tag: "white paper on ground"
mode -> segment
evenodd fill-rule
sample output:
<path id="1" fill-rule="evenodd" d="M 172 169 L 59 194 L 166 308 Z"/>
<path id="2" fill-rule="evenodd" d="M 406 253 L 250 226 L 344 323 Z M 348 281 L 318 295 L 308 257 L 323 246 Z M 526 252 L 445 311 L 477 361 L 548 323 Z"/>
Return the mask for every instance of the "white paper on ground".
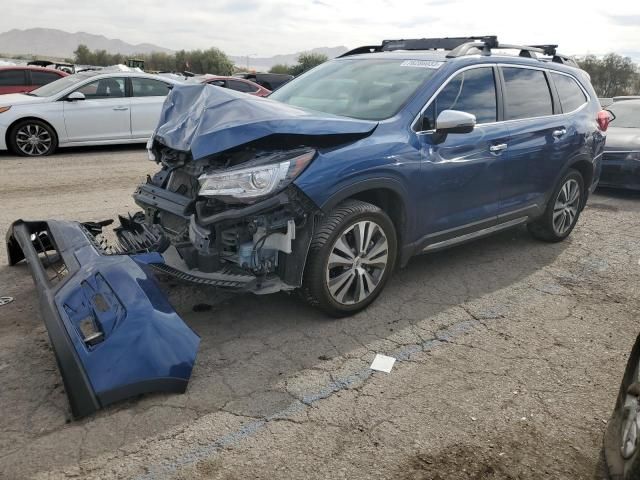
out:
<path id="1" fill-rule="evenodd" d="M 381 371 L 389 374 L 396 360 L 394 357 L 392 357 L 380 354 L 376 354 L 376 355 L 370 367 L 372 369 L 377 371 Z"/>

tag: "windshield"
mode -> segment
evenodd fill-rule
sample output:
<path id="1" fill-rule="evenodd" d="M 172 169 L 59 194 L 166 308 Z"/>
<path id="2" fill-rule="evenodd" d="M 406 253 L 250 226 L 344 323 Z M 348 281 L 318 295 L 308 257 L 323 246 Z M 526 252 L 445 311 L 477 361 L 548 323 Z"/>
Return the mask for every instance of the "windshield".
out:
<path id="1" fill-rule="evenodd" d="M 57 80 L 29 92 L 29 95 L 41 97 L 48 97 L 56 95 L 75 84 L 76 84 L 90 77 L 88 75 L 71 75 Z"/>
<path id="2" fill-rule="evenodd" d="M 616 117 L 611 122 L 611 127 L 632 128 L 640 128 L 640 102 L 623 101 L 619 102 L 616 102 L 609 106 L 608 110 L 612 112 Z"/>
<path id="3" fill-rule="evenodd" d="M 416 60 L 390 59 L 347 59 L 327 62 L 296 78 L 272 93 L 269 98 L 288 104 L 332 114 L 370 120 L 380 120 L 388 118 L 396 114 L 409 98 L 432 75 L 443 62 Z"/>

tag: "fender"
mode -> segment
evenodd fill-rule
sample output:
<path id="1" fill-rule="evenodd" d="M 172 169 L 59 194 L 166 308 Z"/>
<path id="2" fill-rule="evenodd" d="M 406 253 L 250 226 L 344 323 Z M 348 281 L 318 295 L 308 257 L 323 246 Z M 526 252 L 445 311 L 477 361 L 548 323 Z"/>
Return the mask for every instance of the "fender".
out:
<path id="1" fill-rule="evenodd" d="M 402 207 L 405 217 L 400 224 L 401 226 L 398 232 L 399 242 L 398 241 L 399 262 L 400 266 L 404 266 L 410 256 L 407 251 L 407 244 L 415 232 L 416 226 L 415 209 L 410 208 L 409 192 L 401 181 L 392 177 L 372 177 L 346 186 L 336 192 L 319 207 L 324 213 L 328 213 L 344 200 L 365 192 L 379 190 L 390 190 L 399 197 L 402 203 Z"/>

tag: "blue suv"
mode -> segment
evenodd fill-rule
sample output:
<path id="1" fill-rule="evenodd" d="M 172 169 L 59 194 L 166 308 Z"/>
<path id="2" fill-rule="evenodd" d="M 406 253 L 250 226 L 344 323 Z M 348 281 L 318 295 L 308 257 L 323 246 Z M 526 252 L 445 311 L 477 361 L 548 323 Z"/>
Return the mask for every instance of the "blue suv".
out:
<path id="1" fill-rule="evenodd" d="M 557 53 L 554 45 L 527 46 L 503 45 L 492 37 L 401 40 L 357 48 L 292 80 L 264 100 L 206 87 L 178 87 L 171 93 L 150 146 L 151 156 L 163 169 L 136 192 L 135 201 L 144 208 L 146 225 L 156 225 L 171 245 L 164 271 L 189 279 L 222 286 L 231 279 L 237 287 L 260 293 L 298 289 L 305 299 L 332 315 L 347 315 L 363 309 L 377 297 L 397 265 L 404 266 L 412 255 L 434 251 L 525 223 L 534 237 L 555 243 L 569 236 L 592 188 L 597 184 L 608 119 L 586 75 L 571 59 Z M 518 55 L 497 54 L 494 49 L 515 50 Z"/>
<path id="2" fill-rule="evenodd" d="M 37 286 L 42 312 L 75 416 L 82 416 L 127 397 L 153 391 L 182 392 L 187 387 L 200 339 L 177 315 L 153 279 L 156 272 L 193 283 L 262 294 L 297 290 L 308 302 L 335 316 L 348 315 L 365 308 L 378 296 L 397 265 L 404 266 L 415 253 L 431 252 L 524 223 L 537 239 L 558 242 L 570 235 L 590 192 L 597 185 L 609 114 L 602 111 L 587 75 L 552 45 L 522 46 L 499 44 L 495 37 L 385 41 L 381 45 L 361 47 L 317 67 L 281 87 L 266 99 L 208 85 L 177 85 L 166 98 L 158 126 L 148 144 L 150 159 L 161 165 L 158 172 L 137 188 L 133 198 L 143 211 L 120 219 L 115 243 L 106 243 L 101 230 L 111 222 L 15 221 L 6 237 L 10 265 L 27 259 Z M 497 49 L 517 51 L 517 55 L 498 54 Z"/>

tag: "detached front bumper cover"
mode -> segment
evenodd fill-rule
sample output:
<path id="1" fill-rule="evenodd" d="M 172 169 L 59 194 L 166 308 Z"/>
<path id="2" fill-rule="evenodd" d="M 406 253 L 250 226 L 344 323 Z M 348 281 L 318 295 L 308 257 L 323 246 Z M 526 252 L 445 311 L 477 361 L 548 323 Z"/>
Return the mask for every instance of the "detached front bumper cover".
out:
<path id="1" fill-rule="evenodd" d="M 63 379 L 74 417 L 86 416 L 107 405 L 135 395 L 152 392 L 184 392 L 191 374 L 200 339 L 182 320 L 172 308 L 152 276 L 149 265 L 165 263 L 159 253 L 132 255 L 105 255 L 94 243 L 92 236 L 82 223 L 61 221 L 18 221 L 12 224 L 7 234 L 7 248 L 9 264 L 14 265 L 24 259 L 28 262 L 38 293 L 42 313 Z"/>

